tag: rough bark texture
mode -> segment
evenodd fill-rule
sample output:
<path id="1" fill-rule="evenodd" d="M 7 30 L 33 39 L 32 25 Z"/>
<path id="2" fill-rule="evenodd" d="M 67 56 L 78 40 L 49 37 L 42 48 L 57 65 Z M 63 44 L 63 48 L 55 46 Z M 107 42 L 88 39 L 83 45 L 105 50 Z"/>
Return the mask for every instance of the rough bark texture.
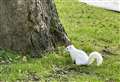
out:
<path id="1" fill-rule="evenodd" d="M 25 53 L 32 53 L 33 56 L 36 56 L 41 53 L 46 51 L 50 51 L 54 49 L 56 45 L 60 43 L 60 44 L 69 45 L 70 43 L 70 42 L 67 37 L 63 27 L 60 22 L 56 9 L 55 4 L 53 0 L 0 0 L 0 47 L 5 49 L 9 49 L 20 52 Z"/>

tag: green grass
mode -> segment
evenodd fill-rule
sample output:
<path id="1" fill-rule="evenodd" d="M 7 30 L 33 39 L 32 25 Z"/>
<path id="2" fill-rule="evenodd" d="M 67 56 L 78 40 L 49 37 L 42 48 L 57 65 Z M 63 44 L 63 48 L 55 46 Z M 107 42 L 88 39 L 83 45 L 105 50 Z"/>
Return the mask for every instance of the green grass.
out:
<path id="1" fill-rule="evenodd" d="M 98 67 L 94 64 L 91 65 L 87 67 L 88 66 L 77 66 L 72 63 L 68 53 L 65 52 L 64 49 L 60 48 L 55 52 L 51 53 L 47 53 L 47 55 L 42 58 L 32 59 L 28 57 L 27 59 L 20 56 L 15 53 L 9 51 L 7 52 L 3 50 L 0 51 L 0 59 L 4 64 L 0 64 L 0 82 L 17 82 L 15 81 L 22 82 L 37 82 L 38 79 L 39 81 L 40 82 L 120 82 L 120 70 L 119 72 L 120 66 L 120 22 L 119 24 L 120 18 L 120 13 L 115 12 L 102 9 L 91 6 L 85 5 L 87 4 L 80 3 L 76 0 L 68 0 L 70 1 L 64 0 L 55 0 L 61 21 L 70 39 L 77 48 L 80 48 L 84 50 L 89 53 L 90 52 L 94 50 L 100 51 L 103 54 L 104 58 L 104 63 L 99 67 Z M 2 61 L 3 60 L 8 60 L 6 61 Z"/>

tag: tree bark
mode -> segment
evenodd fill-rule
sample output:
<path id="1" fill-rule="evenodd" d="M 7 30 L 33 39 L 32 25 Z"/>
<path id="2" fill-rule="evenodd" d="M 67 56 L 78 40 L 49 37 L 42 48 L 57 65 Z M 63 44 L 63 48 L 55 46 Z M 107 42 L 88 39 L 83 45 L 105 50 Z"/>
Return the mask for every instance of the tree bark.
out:
<path id="1" fill-rule="evenodd" d="M 60 21 L 59 18 L 54 1 L 52 0 L 0 0 L 0 48 L 13 50 L 24 54 L 31 53 L 33 57 L 34 56 L 38 56 L 39 53 L 40 55 L 44 52 L 54 50 L 54 49 L 58 44 L 62 44 L 66 46 L 70 44 L 71 44 Z"/>

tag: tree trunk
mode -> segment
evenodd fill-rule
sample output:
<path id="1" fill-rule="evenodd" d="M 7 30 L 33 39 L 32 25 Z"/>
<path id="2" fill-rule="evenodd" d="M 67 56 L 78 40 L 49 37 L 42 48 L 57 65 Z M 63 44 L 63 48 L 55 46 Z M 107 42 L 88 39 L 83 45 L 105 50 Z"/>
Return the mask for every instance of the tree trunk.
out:
<path id="1" fill-rule="evenodd" d="M 59 44 L 69 45 L 70 43 L 69 39 L 68 39 L 63 27 L 59 19 L 58 14 L 56 10 L 55 4 L 53 0 L 0 0 L 0 48 L 13 50 L 19 52 L 26 54 L 27 53 L 31 53 L 33 57 L 34 56 L 38 56 L 38 54 L 40 54 L 44 52 L 54 50 L 55 47 Z"/>

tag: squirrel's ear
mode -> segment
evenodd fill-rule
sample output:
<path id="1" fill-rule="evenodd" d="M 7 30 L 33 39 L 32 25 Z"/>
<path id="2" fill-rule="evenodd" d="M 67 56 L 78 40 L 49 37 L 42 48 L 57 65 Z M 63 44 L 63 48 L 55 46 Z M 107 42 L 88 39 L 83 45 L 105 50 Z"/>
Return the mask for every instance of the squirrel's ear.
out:
<path id="1" fill-rule="evenodd" d="M 69 48 L 72 49 L 71 45 Z"/>

